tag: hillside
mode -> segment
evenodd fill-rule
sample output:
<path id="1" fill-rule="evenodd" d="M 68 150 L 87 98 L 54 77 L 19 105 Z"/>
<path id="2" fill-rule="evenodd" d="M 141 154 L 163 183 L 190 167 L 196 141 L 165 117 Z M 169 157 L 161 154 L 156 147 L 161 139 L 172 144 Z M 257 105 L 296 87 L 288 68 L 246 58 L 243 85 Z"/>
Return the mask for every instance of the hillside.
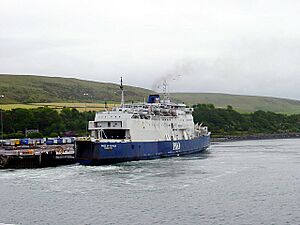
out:
<path id="1" fill-rule="evenodd" d="M 4 94 L 5 98 L 1 100 L 1 104 L 6 103 L 65 103 L 96 102 L 100 103 L 105 101 L 116 102 L 120 102 L 120 90 L 118 84 L 88 81 L 71 78 L 49 77 L 43 76 L 21 75 L 0 75 L 0 94 Z M 201 103 L 208 104 L 213 104 L 217 107 L 226 107 L 230 105 L 239 112 L 253 112 L 259 110 L 291 114 L 300 113 L 300 101 L 285 99 L 268 97 L 250 96 L 222 94 L 202 93 L 172 93 L 171 98 L 178 102 L 184 102 L 190 105 Z M 146 89 L 130 86 L 125 86 L 125 99 L 128 101 L 141 101 L 154 91 Z M 89 93 L 89 96 L 85 96 L 84 93 Z M 7 108 L 15 107 L 8 105 Z"/>
<path id="2" fill-rule="evenodd" d="M 86 102 L 103 101 L 107 100 L 112 101 L 120 101 L 120 90 L 119 85 L 110 83 L 95 82 L 82 80 L 71 78 L 50 77 L 26 75 L 0 75 L 0 93 L 5 95 L 4 102 L 7 103 L 23 103 L 46 102 Z M 152 92 L 151 90 L 129 86 L 124 86 L 126 99 L 128 101 L 142 101 L 148 94 Z M 84 93 L 88 93 L 89 95 L 85 97 Z"/>
<path id="3" fill-rule="evenodd" d="M 287 99 L 268 97 L 254 96 L 234 95 L 226 94 L 204 93 L 172 93 L 171 96 L 187 104 L 191 105 L 200 103 L 207 104 L 213 104 L 217 107 L 227 107 L 227 105 L 231 105 L 235 109 L 240 112 L 253 112 L 258 110 L 269 111 L 280 113 L 295 114 L 295 113 L 300 114 L 300 101 Z"/>

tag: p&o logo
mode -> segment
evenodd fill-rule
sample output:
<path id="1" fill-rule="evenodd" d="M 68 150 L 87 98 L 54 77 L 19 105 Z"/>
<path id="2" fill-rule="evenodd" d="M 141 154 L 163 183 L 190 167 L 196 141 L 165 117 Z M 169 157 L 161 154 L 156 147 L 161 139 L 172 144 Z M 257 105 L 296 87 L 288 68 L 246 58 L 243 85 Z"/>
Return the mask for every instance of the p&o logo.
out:
<path id="1" fill-rule="evenodd" d="M 180 150 L 180 142 L 173 142 L 173 150 L 177 151 Z"/>

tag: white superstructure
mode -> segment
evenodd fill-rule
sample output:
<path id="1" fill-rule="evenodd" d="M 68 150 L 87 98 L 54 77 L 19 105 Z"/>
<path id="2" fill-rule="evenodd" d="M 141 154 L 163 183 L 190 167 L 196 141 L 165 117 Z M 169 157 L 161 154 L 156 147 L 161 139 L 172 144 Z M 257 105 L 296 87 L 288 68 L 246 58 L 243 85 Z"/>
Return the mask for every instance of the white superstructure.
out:
<path id="1" fill-rule="evenodd" d="M 207 128 L 197 124 L 195 126 L 192 114 L 194 108 L 190 108 L 183 104 L 172 103 L 168 100 L 160 100 L 158 95 L 150 95 L 147 103 L 138 103 L 126 104 L 122 101 L 121 105 L 110 110 L 108 109 L 102 112 L 97 112 L 94 121 L 89 121 L 89 129 L 91 132 L 91 137 L 97 141 L 106 141 L 109 139 L 117 141 L 153 141 L 190 140 L 201 135 L 207 135 L 208 133 Z"/>

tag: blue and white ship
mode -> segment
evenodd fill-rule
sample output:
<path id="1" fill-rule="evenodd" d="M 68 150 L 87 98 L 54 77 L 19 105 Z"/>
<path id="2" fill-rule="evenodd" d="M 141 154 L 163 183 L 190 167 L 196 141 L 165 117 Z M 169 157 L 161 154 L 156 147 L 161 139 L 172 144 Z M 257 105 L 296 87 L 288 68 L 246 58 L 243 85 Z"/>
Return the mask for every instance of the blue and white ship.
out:
<path id="1" fill-rule="evenodd" d="M 94 165 L 109 164 L 127 161 L 155 159 L 165 157 L 179 156 L 201 152 L 209 147 L 210 141 L 210 133 L 207 128 L 198 124 L 194 124 L 192 113 L 194 109 L 188 107 L 184 104 L 180 104 L 172 103 L 169 99 L 169 95 L 166 90 L 166 85 L 164 88 L 164 98 L 161 100 L 159 95 L 150 95 L 147 102 L 126 104 L 124 102 L 123 86 L 121 77 L 121 85 L 122 97 L 120 106 L 100 112 L 96 113 L 94 121 L 89 121 L 88 129 L 91 133 L 91 137 L 78 139 L 75 144 L 75 156 L 78 163 L 85 165 Z"/>

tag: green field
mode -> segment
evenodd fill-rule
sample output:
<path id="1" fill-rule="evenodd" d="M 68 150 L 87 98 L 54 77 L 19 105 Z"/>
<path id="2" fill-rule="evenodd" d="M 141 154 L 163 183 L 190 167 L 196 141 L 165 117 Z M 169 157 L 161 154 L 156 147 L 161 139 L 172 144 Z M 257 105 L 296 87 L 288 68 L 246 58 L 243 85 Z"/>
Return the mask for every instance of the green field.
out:
<path id="1" fill-rule="evenodd" d="M 0 105 L 0 109 L 1 108 L 5 110 L 9 110 L 17 108 L 20 108 L 29 109 L 41 107 L 42 106 L 38 106 L 27 104 L 2 104 L 4 105 Z"/>
<path id="2" fill-rule="evenodd" d="M 266 111 L 270 111 L 279 113 L 292 114 L 300 114 L 300 101 L 287 99 L 268 97 L 255 96 L 233 95 L 226 94 L 204 93 L 172 93 L 171 97 L 175 98 L 179 101 L 184 102 L 189 105 L 198 104 L 213 104 L 217 107 L 221 107 L 224 108 L 230 105 L 236 110 L 243 113 L 246 112 L 252 112 L 260 110 Z"/>
<path id="3" fill-rule="evenodd" d="M 60 110 L 64 108 L 75 108 L 79 111 L 81 112 L 86 111 L 99 111 L 104 110 L 105 106 L 105 104 L 103 103 L 29 103 L 27 104 L 5 104 L 1 105 L 2 109 L 7 110 L 9 110 L 17 108 L 22 108 L 29 109 L 43 107 L 48 107 L 53 109 Z M 106 105 L 108 106 L 106 107 L 111 108 L 118 105 L 116 102 L 116 104 L 112 103 L 110 103 Z"/>
<path id="4" fill-rule="evenodd" d="M 121 96 L 120 88 L 118 84 L 88 81 L 70 78 L 51 77 L 26 75 L 0 75 L 0 94 L 4 94 L 5 98 L 0 100 L 0 104 L 4 104 L 3 109 L 22 108 L 32 108 L 46 106 L 59 110 L 65 107 L 74 107 L 81 111 L 88 110 L 96 111 L 103 109 L 105 101 L 109 102 L 111 107 L 115 103 L 119 104 Z M 270 97 L 250 96 L 222 94 L 206 93 L 171 93 L 171 99 L 180 102 L 184 102 L 189 105 L 198 104 L 213 104 L 217 107 L 226 107 L 230 105 L 238 111 L 243 113 L 252 112 L 259 110 L 290 114 L 300 114 L 300 101 Z M 126 101 L 142 102 L 153 91 L 137 87 L 129 86 L 125 86 L 125 97 Z M 85 106 L 85 102 L 89 103 Z M 83 94 L 88 93 L 88 96 Z"/>
<path id="5" fill-rule="evenodd" d="M 108 101 L 119 102 L 121 93 L 120 89 L 118 84 L 88 81 L 71 78 L 52 77 L 25 75 L 0 75 L 0 93 L 5 95 L 4 102 L 7 103 L 29 103 L 42 102 L 46 103 L 51 102 L 101 102 Z M 124 86 L 126 100 L 131 101 L 141 101 L 151 93 L 151 90 L 130 86 Z"/>

